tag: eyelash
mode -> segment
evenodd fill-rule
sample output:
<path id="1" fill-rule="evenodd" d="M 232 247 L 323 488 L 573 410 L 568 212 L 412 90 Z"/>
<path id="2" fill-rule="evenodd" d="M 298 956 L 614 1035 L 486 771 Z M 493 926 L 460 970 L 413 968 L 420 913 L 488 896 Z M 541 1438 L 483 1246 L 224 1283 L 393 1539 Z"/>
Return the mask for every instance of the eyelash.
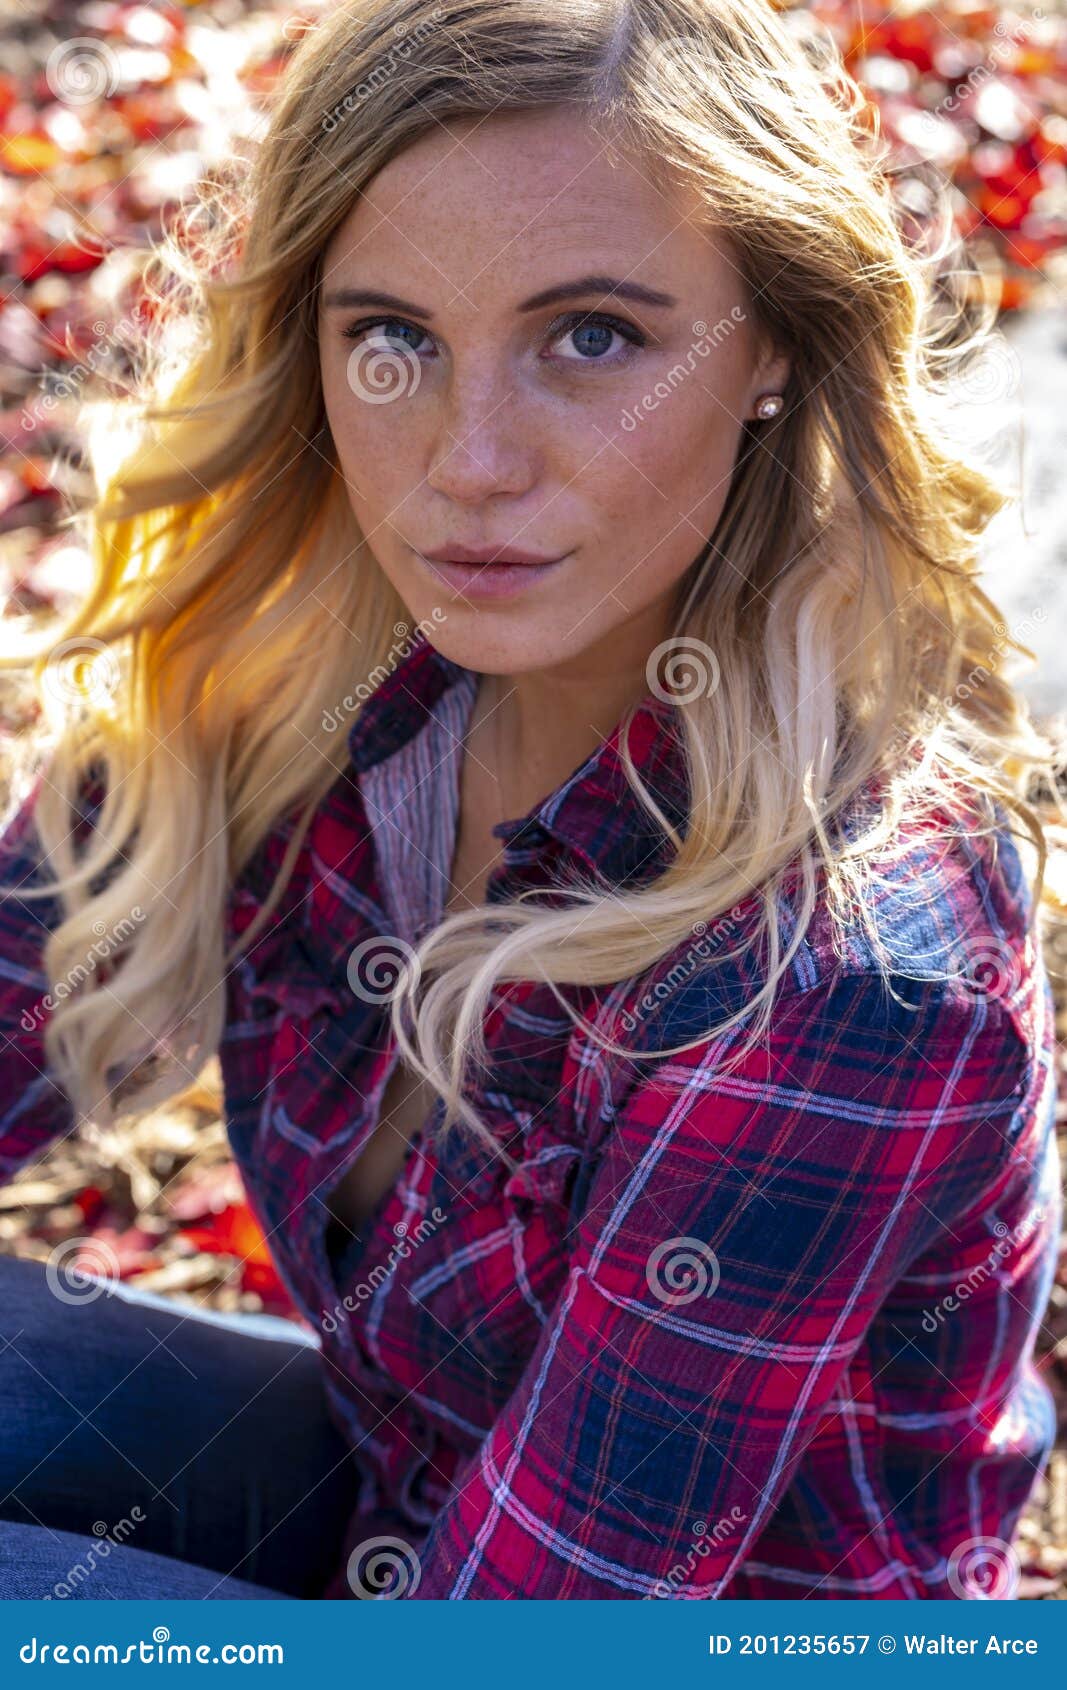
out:
<path id="1" fill-rule="evenodd" d="M 548 333 L 549 341 L 556 341 L 577 328 L 592 324 L 603 324 L 617 332 L 632 346 L 639 349 L 647 344 L 647 338 L 642 331 L 625 321 L 606 313 L 572 312 L 552 325 Z M 355 341 L 368 331 L 386 324 L 398 324 L 415 329 L 420 333 L 429 335 L 430 331 L 397 316 L 382 316 L 355 323 L 341 330 L 343 337 Z M 564 359 L 564 365 L 596 367 L 601 366 L 615 367 L 629 361 L 630 353 L 626 352 L 599 359 Z"/>

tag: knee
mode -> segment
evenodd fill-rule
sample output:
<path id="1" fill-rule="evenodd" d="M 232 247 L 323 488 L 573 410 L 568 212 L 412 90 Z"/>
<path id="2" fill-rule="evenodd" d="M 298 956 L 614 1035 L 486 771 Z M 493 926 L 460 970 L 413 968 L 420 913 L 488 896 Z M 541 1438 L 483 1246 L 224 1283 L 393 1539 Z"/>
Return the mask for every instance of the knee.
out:
<path id="1" fill-rule="evenodd" d="M 78 1302 L 90 1289 L 94 1297 L 102 1297 L 103 1286 L 83 1280 L 67 1281 L 50 1263 L 0 1256 L 0 1398 L 5 1404 L 5 1434 L 0 1440 L 0 1496 L 19 1480 L 20 1471 L 33 1465 L 82 1418 L 104 1392 L 99 1387 L 105 1347 L 100 1343 L 97 1308 Z"/>
<path id="2" fill-rule="evenodd" d="M 35 1334 L 54 1317 L 59 1302 L 50 1288 L 48 1265 L 39 1261 L 0 1255 L 0 1352 L 4 1352 L 24 1334 Z"/>
<path id="3" fill-rule="evenodd" d="M 60 1246 L 45 1262 L 0 1255 L 0 1352 L 13 1345 L 22 1348 L 22 1339 L 45 1351 L 53 1345 L 66 1347 L 84 1330 L 80 1321 L 94 1321 L 93 1331 L 98 1333 L 100 1316 L 115 1294 L 116 1284 L 102 1275 L 94 1277 L 93 1270 L 72 1272 L 69 1252 Z"/>

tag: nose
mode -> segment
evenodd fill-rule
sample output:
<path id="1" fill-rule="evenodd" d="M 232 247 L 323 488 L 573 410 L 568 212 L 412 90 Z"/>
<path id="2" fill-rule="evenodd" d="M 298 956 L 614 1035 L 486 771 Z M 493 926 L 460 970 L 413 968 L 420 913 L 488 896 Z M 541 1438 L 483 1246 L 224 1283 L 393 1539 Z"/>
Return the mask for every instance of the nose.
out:
<path id="1" fill-rule="evenodd" d="M 513 388 L 487 393 L 483 382 L 476 391 L 465 393 L 454 388 L 436 440 L 426 478 L 428 485 L 458 504 L 476 504 L 496 494 L 520 495 L 536 483 L 537 455 L 534 443 L 528 436 L 529 420 L 517 403 L 518 395 Z"/>

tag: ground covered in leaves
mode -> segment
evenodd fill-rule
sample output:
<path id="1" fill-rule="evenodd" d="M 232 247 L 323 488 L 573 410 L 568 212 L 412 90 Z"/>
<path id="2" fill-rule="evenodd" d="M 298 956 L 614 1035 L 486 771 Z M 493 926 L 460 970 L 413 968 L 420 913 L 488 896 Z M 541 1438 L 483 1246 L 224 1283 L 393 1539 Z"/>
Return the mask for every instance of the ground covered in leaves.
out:
<path id="1" fill-rule="evenodd" d="M 129 325 L 148 306 L 139 284 L 146 252 L 165 226 L 180 224 L 196 189 L 255 129 L 292 45 L 322 10 L 278 0 L 205 0 L 200 4 L 124 4 L 114 0 L 22 0 L 14 11 L 0 9 L 0 562 L 4 614 L 60 615 L 86 586 L 87 558 L 61 519 L 89 493 L 79 442 L 80 403 L 92 385 L 125 374 Z M 833 30 L 898 153 L 902 201 L 920 226 L 930 165 L 952 180 L 957 224 L 978 251 L 997 260 L 1001 309 L 1011 313 L 1048 299 L 1067 276 L 1067 23 L 1057 0 L 1042 8 L 947 0 L 938 5 L 814 0 L 792 10 Z M 0 1190 L 0 1251 L 45 1260 L 59 1251 L 71 1263 L 198 1305 L 294 1314 L 243 1195 L 223 1127 L 217 1064 L 180 1098 L 139 1122 L 66 1139 Z M 1023 1596 L 1067 1598 L 1067 1247 L 1038 1344 L 1039 1361 L 1058 1403 L 1062 1437 L 1019 1535 Z M 1060 1121 L 1067 1167 L 1067 936 L 1056 932 L 1046 946 L 1059 1004 Z M 0 779 L 27 720 L 23 695 L 0 681 Z"/>

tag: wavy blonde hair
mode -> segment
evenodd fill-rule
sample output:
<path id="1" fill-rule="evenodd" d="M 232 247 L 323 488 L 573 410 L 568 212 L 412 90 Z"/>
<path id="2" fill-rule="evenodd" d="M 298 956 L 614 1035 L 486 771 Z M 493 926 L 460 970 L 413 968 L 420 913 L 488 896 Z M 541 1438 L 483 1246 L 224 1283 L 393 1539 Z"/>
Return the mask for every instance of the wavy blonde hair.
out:
<path id="1" fill-rule="evenodd" d="M 802 941 L 823 886 L 835 922 L 864 921 L 871 861 L 891 846 L 904 811 L 954 803 L 963 784 L 990 826 L 998 799 L 1020 819 L 1039 899 L 1047 898 L 1045 826 L 1030 802 L 1035 771 L 1053 788 L 1053 749 L 1000 669 L 1008 648 L 1028 656 L 976 581 L 978 539 L 1009 495 L 954 447 L 943 416 L 947 373 L 982 330 L 954 302 L 949 242 L 907 243 L 893 199 L 891 163 L 863 96 L 824 41 L 754 0 L 340 0 L 294 51 L 250 163 L 204 198 L 196 245 L 161 242 L 148 275 L 164 330 L 144 338 L 132 395 L 94 415 L 89 447 L 96 498 L 83 517 L 94 573 L 86 600 L 33 659 L 53 744 L 35 816 L 64 907 L 43 958 L 51 980 L 68 975 L 99 935 L 144 912 L 106 986 L 68 996 L 45 1029 L 47 1055 L 81 1115 L 111 1116 L 120 1071 L 138 1108 L 176 1091 L 218 1046 L 223 1016 L 223 913 L 229 887 L 281 817 L 298 817 L 278 880 L 245 945 L 275 910 L 314 811 L 346 765 L 346 749 L 324 724 L 335 702 L 384 661 L 406 612 L 354 522 L 326 423 L 316 352 L 316 300 L 325 245 L 375 171 L 441 121 L 511 109 L 579 106 L 665 185 L 695 186 L 740 268 L 756 319 L 793 358 L 780 418 L 746 426 L 724 512 L 686 584 L 675 635 L 714 648 L 722 683 L 676 702 L 689 782 L 688 826 L 675 832 L 625 756 L 627 775 L 676 847 L 666 870 L 641 889 L 575 884 L 562 906 L 533 898 L 449 916 L 423 943 L 391 1006 L 402 1049 L 447 1103 L 442 1122 L 489 1134 L 463 1094 L 493 990 L 511 980 L 544 979 L 556 989 L 639 978 L 756 887 L 767 984 L 746 1008 L 755 1038 L 765 1030 L 776 985 Z M 107 792 L 90 839 L 75 852 L 69 820 L 89 767 L 106 769 Z M 833 823 L 876 775 L 881 802 L 851 839 Z M 777 897 L 788 869 L 799 870 L 799 901 L 788 947 L 778 929 Z M 144 1078 L 160 1050 L 179 1057 Z"/>

